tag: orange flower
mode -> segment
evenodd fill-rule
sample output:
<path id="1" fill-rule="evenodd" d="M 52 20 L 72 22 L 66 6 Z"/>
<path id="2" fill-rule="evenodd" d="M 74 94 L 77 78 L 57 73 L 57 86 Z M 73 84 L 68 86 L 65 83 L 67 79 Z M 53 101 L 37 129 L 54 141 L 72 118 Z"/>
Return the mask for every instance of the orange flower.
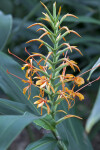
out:
<path id="1" fill-rule="evenodd" d="M 67 81 L 74 81 L 75 84 L 79 86 L 80 86 L 85 83 L 84 79 L 83 78 L 78 76 L 76 77 L 72 74 L 66 74 L 64 77 L 62 74 L 60 77 L 61 80 L 61 76 L 63 76 L 64 80 L 65 78 L 65 81 L 69 82 Z M 63 80 L 63 82 L 64 82 L 64 81 Z"/>
<path id="2" fill-rule="evenodd" d="M 63 90 L 59 90 L 58 92 L 60 95 L 59 94 L 57 99 L 62 98 L 60 99 L 65 99 L 68 105 L 68 110 L 74 106 L 75 102 L 75 98 L 77 96 L 81 101 L 85 98 L 84 97 L 81 93 L 77 92 L 74 92 L 72 88 L 72 90 L 69 90 L 66 86 L 64 92 Z"/>
<path id="3" fill-rule="evenodd" d="M 84 97 L 81 93 L 77 92 L 75 92 L 75 96 L 78 96 L 81 101 L 82 99 L 83 101 Z"/>
<path id="4" fill-rule="evenodd" d="M 41 18 L 46 21 L 51 22 L 51 20 L 48 14 L 46 13 L 42 13 L 45 17 L 46 18 Z"/>
<path id="5" fill-rule="evenodd" d="M 25 77 L 28 78 L 29 78 L 29 74 L 31 76 L 33 76 L 35 71 L 33 68 L 32 61 L 32 59 L 29 59 L 29 62 L 31 63 L 28 63 L 24 64 L 22 68 L 20 69 L 24 70 L 27 66 L 29 68 L 27 69 Z"/>
<path id="6" fill-rule="evenodd" d="M 47 112 L 49 115 L 50 111 L 50 108 L 48 104 L 46 103 L 51 101 L 46 99 L 48 98 L 44 99 L 45 98 L 38 96 L 36 96 L 32 98 L 38 97 L 36 98 L 39 98 L 39 100 L 35 101 L 34 104 L 37 104 L 37 108 L 41 107 L 41 116 L 42 114 L 43 105 L 45 104 L 47 108 Z"/>
<path id="7" fill-rule="evenodd" d="M 76 85 L 77 84 L 79 86 L 85 83 L 83 78 L 78 76 L 73 79 Z"/>
<path id="8" fill-rule="evenodd" d="M 22 80 L 22 82 L 30 84 L 23 89 L 23 93 L 25 96 L 27 89 L 28 91 L 28 101 L 31 95 L 31 85 L 33 85 L 33 83 L 31 77 L 28 77 L 29 80 Z"/>
<path id="9" fill-rule="evenodd" d="M 64 58 L 61 60 L 66 61 L 62 64 L 61 65 L 67 64 L 69 66 L 75 71 L 75 67 L 74 69 L 75 66 L 80 72 L 80 70 L 76 62 L 72 60 L 71 60 L 68 58 Z"/>
<path id="10" fill-rule="evenodd" d="M 42 88 L 48 87 L 46 88 L 49 89 L 51 88 L 52 92 L 55 93 L 54 89 L 51 85 L 51 83 L 49 83 L 49 80 L 51 79 L 48 79 L 44 76 L 40 76 L 42 77 L 33 77 L 40 80 L 36 81 L 36 85 L 39 85 L 41 89 Z"/>
<path id="11" fill-rule="evenodd" d="M 39 88 L 44 88 L 48 83 L 48 79 L 44 76 L 40 77 L 33 77 L 40 80 L 36 81 L 36 85 L 39 85 L 41 87 Z"/>
<path id="12" fill-rule="evenodd" d="M 25 96 L 27 89 L 28 91 L 28 101 L 31 95 L 31 85 L 34 85 L 31 78 L 31 77 L 27 79 L 29 80 L 25 80 L 21 78 L 16 75 L 11 73 L 7 70 L 7 73 L 12 75 L 21 80 L 22 82 L 30 84 L 23 89 L 23 93 Z"/>
<path id="13" fill-rule="evenodd" d="M 77 92 L 72 91 L 74 90 L 69 90 L 66 86 L 65 88 L 65 92 L 66 92 L 71 96 L 74 98 L 77 96 L 77 98 L 78 96 L 81 101 L 82 99 L 83 101 L 84 97 L 81 93 Z"/>
<path id="14" fill-rule="evenodd" d="M 72 74 L 67 74 L 64 76 L 64 80 L 65 79 L 68 81 L 73 81 L 73 80 L 75 76 Z"/>
<path id="15" fill-rule="evenodd" d="M 58 100 L 60 98 L 65 99 L 68 105 L 68 110 L 73 107 L 73 106 L 75 103 L 75 101 L 70 95 L 63 91 L 59 90 L 58 93 L 61 95 L 58 96 Z M 72 105 L 72 103 L 73 103 L 73 104 Z"/>

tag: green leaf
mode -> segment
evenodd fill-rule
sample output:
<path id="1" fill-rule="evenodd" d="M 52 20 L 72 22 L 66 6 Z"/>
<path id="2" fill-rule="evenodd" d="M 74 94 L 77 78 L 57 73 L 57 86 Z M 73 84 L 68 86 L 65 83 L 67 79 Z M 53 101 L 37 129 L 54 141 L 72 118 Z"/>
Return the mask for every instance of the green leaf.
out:
<path id="1" fill-rule="evenodd" d="M 92 128 L 100 119 L 100 86 L 98 92 L 97 96 L 96 101 L 94 105 L 91 113 L 86 123 L 86 127 L 85 128 L 88 133 L 90 132 Z"/>
<path id="2" fill-rule="evenodd" d="M 7 115 L 3 116 L 4 115 L 0 116 L 0 149 L 2 150 L 6 150 L 10 145 L 13 141 L 20 133 L 26 126 L 32 122 L 33 122 L 33 120 L 39 119 L 39 117 L 32 114 L 26 112 L 26 113 L 23 114 L 25 115 L 14 115 L 16 116 L 12 115 L 8 116 Z"/>
<path id="3" fill-rule="evenodd" d="M 49 115 L 45 115 L 47 116 L 38 120 L 35 120 L 34 123 L 42 127 L 47 130 L 53 130 L 55 126 L 55 121 L 51 119 L 53 118 Z"/>
<path id="4" fill-rule="evenodd" d="M 13 114 L 14 115 L 22 114 L 26 112 L 27 111 L 28 112 L 32 112 L 27 106 L 26 104 L 21 104 L 23 103 L 16 102 L 9 100 L 0 98 L 0 113 L 2 114 L 9 115 Z"/>
<path id="5" fill-rule="evenodd" d="M 89 76 L 87 80 L 89 80 L 93 72 L 99 67 L 100 67 L 100 57 L 94 65 L 93 65 L 92 69 L 89 74 Z M 94 68 L 94 69 L 93 70 L 93 68 Z"/>
<path id="6" fill-rule="evenodd" d="M 98 0 L 94 0 L 96 1 L 92 0 L 91 1 L 89 0 L 84 0 L 84 4 L 91 5 L 91 6 L 95 6 L 99 7 L 100 3 L 100 1 Z"/>
<path id="7" fill-rule="evenodd" d="M 4 15 L 0 10 L 0 50 L 4 50 L 3 49 L 6 43 L 11 32 L 12 26 L 12 16 L 10 15 Z"/>
<path id="8" fill-rule="evenodd" d="M 66 145 L 66 142 L 68 146 L 68 150 L 73 150 L 73 149 L 77 150 L 75 149 L 80 150 L 93 150 L 93 149 L 89 140 L 83 129 L 82 124 L 80 120 L 76 118 L 69 118 L 67 119 L 58 125 L 58 131 L 60 135 L 65 143 Z M 62 110 L 66 111 L 67 109 L 67 103 L 64 101 L 62 101 L 59 107 L 60 110 Z M 66 113 L 71 114 L 76 115 L 74 109 L 72 109 Z M 65 115 L 60 113 L 59 112 L 57 119 L 57 120 Z"/>
<path id="9" fill-rule="evenodd" d="M 78 16 L 77 15 L 78 19 L 71 17 L 64 18 L 66 19 L 64 21 L 68 22 L 72 22 L 83 23 L 92 23 L 100 25 L 100 21 L 95 19 L 91 17 L 85 16 Z"/>
<path id="10" fill-rule="evenodd" d="M 77 44 L 81 43 L 82 44 L 86 44 L 87 46 L 88 42 L 93 42 L 100 43 L 100 37 L 96 36 L 97 37 L 86 36 L 82 35 L 82 38 L 74 38 L 68 41 L 70 44 Z"/>
<path id="11" fill-rule="evenodd" d="M 57 144 L 56 140 L 55 140 L 52 138 L 47 137 L 49 138 L 44 138 L 37 141 L 29 145 L 25 150 L 54 150 Z"/>
<path id="12" fill-rule="evenodd" d="M 19 79 L 7 73 L 7 68 L 8 70 L 8 71 L 24 79 L 25 79 L 25 72 L 21 70 L 21 66 L 15 61 L 12 58 L 1 52 L 0 53 L 0 86 L 3 91 L 10 97 L 10 99 L 15 101 L 18 102 L 25 104 L 34 112 L 39 114 L 39 112 L 33 103 L 34 101 L 33 102 L 33 97 L 34 95 L 38 95 L 39 91 L 37 88 L 32 87 L 32 92 L 33 90 L 30 100 L 27 100 L 27 95 L 24 95 L 23 92 L 23 88 L 28 85 L 25 84 Z"/>

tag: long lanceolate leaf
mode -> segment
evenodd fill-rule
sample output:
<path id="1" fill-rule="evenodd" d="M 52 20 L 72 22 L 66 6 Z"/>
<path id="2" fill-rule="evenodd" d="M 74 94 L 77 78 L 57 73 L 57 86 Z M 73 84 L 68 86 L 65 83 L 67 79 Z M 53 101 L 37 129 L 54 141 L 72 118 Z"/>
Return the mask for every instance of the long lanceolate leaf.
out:
<path id="1" fill-rule="evenodd" d="M 57 144 L 56 140 L 52 138 L 44 138 L 40 140 L 29 145 L 25 150 L 54 150 Z"/>
<path id="2" fill-rule="evenodd" d="M 96 100 L 96 101 L 93 108 L 91 113 L 87 121 L 86 126 L 86 131 L 89 133 L 94 125 L 100 120 L 100 88 L 99 86 L 98 94 Z"/>
<path id="3" fill-rule="evenodd" d="M 0 98 L 0 113 L 6 115 L 13 115 L 11 114 L 15 115 L 19 115 L 23 114 L 27 111 L 28 112 L 32 112 L 31 109 L 30 110 L 26 104 L 21 104 L 23 103 L 16 102 L 9 100 Z"/>
<path id="4" fill-rule="evenodd" d="M 78 16 L 79 19 L 77 20 L 76 18 L 72 19 L 74 18 L 67 18 L 63 21 L 69 22 L 73 22 L 82 23 L 92 23 L 100 25 L 100 21 L 95 19 L 91 17 L 83 16 Z"/>
<path id="5" fill-rule="evenodd" d="M 39 117 L 32 114 L 26 112 L 26 113 L 23 114 L 25 115 L 15 115 L 17 116 L 13 115 L 7 116 L 8 115 L 4 116 L 2 116 L 4 115 L 0 116 L 0 150 L 6 150 L 12 142 L 23 129 L 34 120 L 39 119 Z"/>
<path id="6" fill-rule="evenodd" d="M 4 15 L 0 10 L 0 49 L 1 51 L 4 47 L 7 41 L 11 31 L 12 25 L 12 16 L 10 15 Z"/>
<path id="7" fill-rule="evenodd" d="M 89 80 L 92 74 L 96 69 L 100 68 L 100 57 L 94 65 L 93 65 L 92 69 L 89 74 L 89 76 L 87 80 Z M 94 69 L 93 70 L 93 68 L 94 68 Z"/>

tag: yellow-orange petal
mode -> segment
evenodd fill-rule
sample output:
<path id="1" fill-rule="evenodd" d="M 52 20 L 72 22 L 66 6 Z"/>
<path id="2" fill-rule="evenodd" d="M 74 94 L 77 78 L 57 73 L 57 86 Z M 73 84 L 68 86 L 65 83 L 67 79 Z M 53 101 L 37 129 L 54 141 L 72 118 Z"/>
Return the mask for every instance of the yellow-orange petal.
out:
<path id="1" fill-rule="evenodd" d="M 29 86 L 26 86 L 23 90 L 23 91 L 24 96 L 26 92 L 29 88 Z"/>
<path id="2" fill-rule="evenodd" d="M 80 37 L 81 37 L 76 31 L 72 30 L 69 31 L 75 34 Z"/>
<path id="3" fill-rule="evenodd" d="M 59 110 L 56 112 L 62 112 L 66 114 L 68 113 L 63 110 Z"/>
<path id="4" fill-rule="evenodd" d="M 65 16 L 64 14 L 64 18 L 70 16 L 78 19 L 78 17 L 72 14 L 68 14 L 68 12 Z"/>
<path id="5" fill-rule="evenodd" d="M 25 43 L 35 42 L 33 41 L 38 41 L 42 43 L 44 41 L 40 39 L 33 39 L 28 41 Z"/>
<path id="6" fill-rule="evenodd" d="M 65 119 L 73 117 L 75 117 L 79 119 L 83 119 L 81 117 L 74 115 L 67 115 L 63 118 Z"/>
<path id="7" fill-rule="evenodd" d="M 66 78 L 71 79 L 75 77 L 73 74 L 66 74 L 64 78 Z"/>
<path id="8" fill-rule="evenodd" d="M 37 31 L 37 32 L 41 30 L 45 31 L 44 32 L 48 31 L 44 28 L 39 28 Z"/>
<path id="9" fill-rule="evenodd" d="M 65 29 L 66 30 L 70 33 L 70 31 L 67 26 L 63 26 L 62 28 L 61 26 L 61 30 Z"/>
<path id="10" fill-rule="evenodd" d="M 51 54 L 53 54 L 53 52 L 48 52 L 48 54 L 46 58 L 45 63 L 45 65 L 47 61 Z"/>
<path id="11" fill-rule="evenodd" d="M 50 114 L 50 108 L 48 104 L 46 102 L 45 104 L 47 108 L 47 113 Z"/>
<path id="12" fill-rule="evenodd" d="M 24 64 L 22 68 L 21 66 L 21 68 L 23 71 L 28 65 L 29 64 Z"/>
<path id="13" fill-rule="evenodd" d="M 29 77 L 28 76 L 31 70 L 32 69 L 27 69 L 25 77 L 29 79 Z"/>
<path id="14" fill-rule="evenodd" d="M 43 80 L 38 80 L 37 82 L 36 80 L 36 85 L 41 85 L 43 82 Z"/>
<path id="15" fill-rule="evenodd" d="M 22 82 L 27 83 L 27 80 L 23 80 L 25 79 L 21 80 Z"/>
<path id="16" fill-rule="evenodd" d="M 37 97 L 38 98 L 42 98 L 39 96 L 34 96 L 33 98 Z"/>
<path id="17" fill-rule="evenodd" d="M 77 96 L 78 96 L 81 101 L 85 98 L 84 97 L 81 93 L 78 92 L 74 94 Z"/>
<path id="18" fill-rule="evenodd" d="M 42 26 L 46 26 L 44 24 L 40 23 L 35 23 L 27 27 L 28 28 L 38 25 Z"/>
<path id="19" fill-rule="evenodd" d="M 48 69 L 50 69 L 48 70 L 52 69 L 51 65 Z"/>
<path id="20" fill-rule="evenodd" d="M 61 5 L 59 8 L 58 15 L 60 15 L 61 11 Z"/>
<path id="21" fill-rule="evenodd" d="M 41 100 L 38 100 L 33 103 L 35 104 L 40 104 L 41 102 Z"/>
<path id="22" fill-rule="evenodd" d="M 77 51 L 82 55 L 83 55 L 81 51 L 77 48 L 75 47 L 77 46 L 71 46 L 71 48 L 76 50 Z"/>
<path id="23" fill-rule="evenodd" d="M 50 33 L 48 31 L 44 33 L 38 38 L 40 39 L 44 37 L 45 35 L 49 35 Z"/>
<path id="24" fill-rule="evenodd" d="M 66 40 L 63 36 L 63 40 L 66 41 Z"/>
<path id="25" fill-rule="evenodd" d="M 46 5 L 42 2 L 40 0 L 40 3 L 45 7 L 43 8 L 47 9 Z"/>
<path id="26" fill-rule="evenodd" d="M 78 76 L 74 78 L 75 85 L 76 84 L 79 86 L 85 83 L 84 79 L 81 77 Z"/>
<path id="27" fill-rule="evenodd" d="M 46 82 L 44 82 L 40 87 L 40 88 L 44 88 L 46 86 Z"/>
<path id="28" fill-rule="evenodd" d="M 44 101 L 43 101 L 37 105 L 37 108 L 42 107 L 44 105 Z"/>
<path id="29" fill-rule="evenodd" d="M 42 44 L 44 43 L 40 44 L 39 49 L 45 44 Z"/>

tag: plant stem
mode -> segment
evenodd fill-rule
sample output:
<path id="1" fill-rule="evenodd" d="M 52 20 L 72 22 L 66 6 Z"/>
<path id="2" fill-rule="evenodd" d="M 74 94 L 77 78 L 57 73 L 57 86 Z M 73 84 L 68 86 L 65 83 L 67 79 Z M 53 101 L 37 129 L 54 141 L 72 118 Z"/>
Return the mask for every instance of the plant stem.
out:
<path id="1" fill-rule="evenodd" d="M 57 129 L 56 129 L 52 132 L 58 142 L 58 144 L 59 150 L 67 150 L 67 148 L 64 143 L 61 139 L 58 133 Z"/>
<path id="2" fill-rule="evenodd" d="M 54 47 L 53 58 L 52 69 L 53 67 L 52 72 L 52 76 L 53 80 L 51 81 L 52 87 L 55 89 L 53 90 L 57 90 L 55 88 L 55 82 L 54 84 L 55 79 L 54 81 L 56 75 L 55 74 L 56 64 L 57 60 L 56 56 L 57 57 L 56 55 L 58 47 L 58 42 L 56 42 L 57 37 L 56 36 L 52 37 L 55 39 Z M 51 131 L 54 136 L 56 139 L 58 143 L 58 146 L 59 150 L 67 150 L 67 148 L 64 143 L 61 139 L 59 134 L 56 128 L 56 125 L 55 128 L 53 131 Z M 51 113 L 52 119 L 56 120 L 55 119 L 55 112 L 56 110 L 54 97 L 55 97 L 54 93 L 52 92 L 51 96 L 50 94 L 50 99 L 52 100 Z M 55 27 L 54 29 L 54 35 L 57 35 L 58 30 L 59 29 Z M 55 26 L 55 24 L 53 25 Z"/>

